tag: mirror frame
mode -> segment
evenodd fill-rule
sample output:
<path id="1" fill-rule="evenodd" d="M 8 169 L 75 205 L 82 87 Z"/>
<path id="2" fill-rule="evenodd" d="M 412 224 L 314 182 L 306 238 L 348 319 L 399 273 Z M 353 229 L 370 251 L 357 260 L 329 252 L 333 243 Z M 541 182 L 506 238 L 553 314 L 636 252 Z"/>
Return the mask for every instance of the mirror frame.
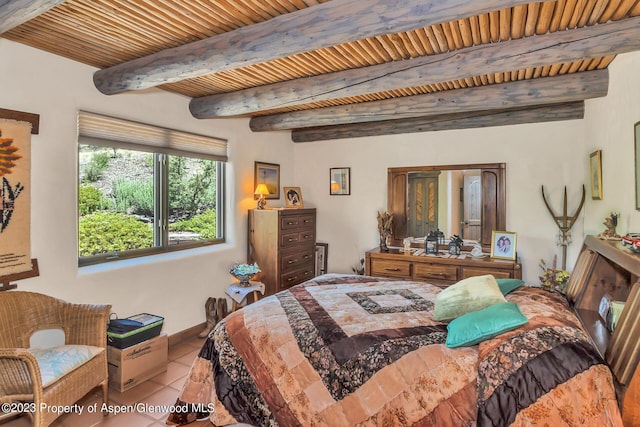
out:
<path id="1" fill-rule="evenodd" d="M 476 169 L 480 170 L 482 189 L 481 236 L 480 240 L 484 251 L 490 251 L 492 231 L 506 230 L 506 163 L 491 163 L 489 164 L 474 164 L 452 165 L 400 167 L 388 168 L 388 181 L 387 210 L 393 215 L 391 245 L 396 246 L 402 246 L 402 240 L 406 237 L 407 229 L 408 195 L 408 177 L 410 172 L 418 172 L 456 170 Z"/>

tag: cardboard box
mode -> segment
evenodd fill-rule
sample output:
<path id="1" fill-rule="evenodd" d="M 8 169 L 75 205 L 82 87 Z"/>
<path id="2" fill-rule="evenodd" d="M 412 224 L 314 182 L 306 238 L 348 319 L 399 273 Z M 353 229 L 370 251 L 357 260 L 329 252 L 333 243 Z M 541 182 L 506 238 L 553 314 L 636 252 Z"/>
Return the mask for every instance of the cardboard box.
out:
<path id="1" fill-rule="evenodd" d="M 144 341 L 136 345 L 122 349 L 111 346 L 107 346 L 107 354 L 109 378 L 109 385 L 116 390 L 122 392 L 127 390 L 167 370 L 168 356 L 168 338 L 166 334 L 161 334 L 159 337 Z"/>

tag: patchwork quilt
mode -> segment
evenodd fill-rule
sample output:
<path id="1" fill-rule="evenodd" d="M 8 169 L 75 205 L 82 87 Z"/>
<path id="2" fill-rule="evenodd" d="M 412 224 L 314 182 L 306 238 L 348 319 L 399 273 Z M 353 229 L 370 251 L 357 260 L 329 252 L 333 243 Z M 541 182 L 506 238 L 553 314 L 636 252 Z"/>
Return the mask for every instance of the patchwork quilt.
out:
<path id="1" fill-rule="evenodd" d="M 190 371 L 168 423 L 183 425 L 206 417 L 217 427 L 239 422 L 260 426 L 523 426 L 622 426 L 610 371 L 591 344 L 574 314 L 561 296 L 536 288 L 524 286 L 507 295 L 507 300 L 516 302 L 530 321 L 525 325 L 474 346 L 451 349 L 445 346 L 447 325 L 434 320 L 432 315 L 435 299 L 441 288 L 423 282 L 403 281 L 353 275 L 324 275 L 259 301 L 231 314 L 217 325 L 205 342 Z"/>

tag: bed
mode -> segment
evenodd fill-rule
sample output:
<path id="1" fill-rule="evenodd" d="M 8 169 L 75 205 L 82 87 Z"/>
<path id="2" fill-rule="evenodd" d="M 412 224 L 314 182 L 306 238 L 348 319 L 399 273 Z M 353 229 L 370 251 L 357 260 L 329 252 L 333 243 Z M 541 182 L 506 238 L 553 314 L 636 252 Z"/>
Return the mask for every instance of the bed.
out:
<path id="1" fill-rule="evenodd" d="M 622 426 L 611 373 L 600 357 L 562 296 L 535 287 L 521 286 L 504 296 L 509 303 L 514 303 L 527 320 L 525 324 L 476 344 L 449 348 L 447 323 L 434 320 L 434 308 L 442 289 L 426 283 L 353 275 L 327 274 L 263 299 L 231 314 L 217 325 L 206 340 L 188 375 L 173 412 L 168 417 L 167 424 L 182 425 L 208 417 L 215 426 L 222 426 L 240 422 L 256 426 L 351 426 L 355 425 L 418 426 Z"/>

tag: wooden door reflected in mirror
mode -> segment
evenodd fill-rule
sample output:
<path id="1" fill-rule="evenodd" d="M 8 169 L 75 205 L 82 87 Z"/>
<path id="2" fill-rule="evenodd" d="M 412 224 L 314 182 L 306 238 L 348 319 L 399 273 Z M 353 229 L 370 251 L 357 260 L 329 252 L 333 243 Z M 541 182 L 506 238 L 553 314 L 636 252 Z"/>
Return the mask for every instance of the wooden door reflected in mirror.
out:
<path id="1" fill-rule="evenodd" d="M 439 171 L 423 173 L 410 173 L 408 176 L 408 188 L 409 194 L 408 201 L 407 234 L 411 236 L 426 236 L 429 232 L 437 229 L 438 223 L 438 179 Z"/>

